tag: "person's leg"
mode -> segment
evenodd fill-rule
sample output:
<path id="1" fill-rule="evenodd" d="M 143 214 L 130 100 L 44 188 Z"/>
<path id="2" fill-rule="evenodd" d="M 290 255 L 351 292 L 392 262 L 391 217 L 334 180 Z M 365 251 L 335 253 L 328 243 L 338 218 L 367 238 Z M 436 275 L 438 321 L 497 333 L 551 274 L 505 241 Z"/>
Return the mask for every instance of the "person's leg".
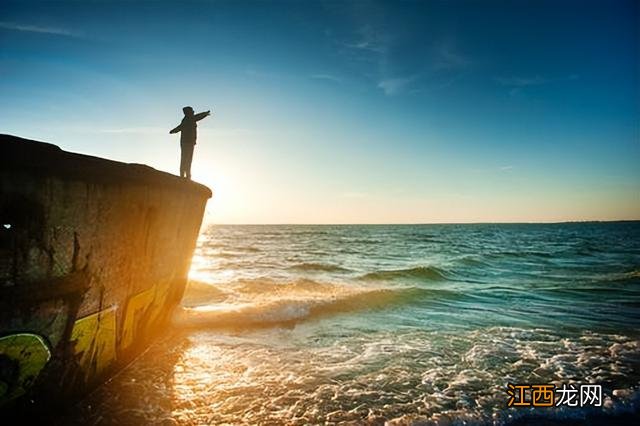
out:
<path id="1" fill-rule="evenodd" d="M 188 146 L 184 144 L 181 144 L 181 149 L 180 170 L 180 177 L 186 177 L 187 172 L 186 171 L 187 168 L 186 165 Z"/>
<path id="2" fill-rule="evenodd" d="M 185 164 L 186 172 L 186 177 L 191 180 L 191 167 L 194 149 L 196 145 L 189 145 L 187 150 L 186 157 L 186 166 Z"/>

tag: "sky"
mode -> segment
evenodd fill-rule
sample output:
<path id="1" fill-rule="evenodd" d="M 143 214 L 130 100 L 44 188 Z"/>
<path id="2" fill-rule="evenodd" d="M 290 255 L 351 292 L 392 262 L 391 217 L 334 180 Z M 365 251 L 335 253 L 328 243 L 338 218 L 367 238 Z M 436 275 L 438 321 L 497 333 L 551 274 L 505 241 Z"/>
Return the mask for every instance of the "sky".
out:
<path id="1" fill-rule="evenodd" d="M 518 222 L 640 219 L 640 3 L 632 1 L 459 1 L 387 2 L 370 1 L 334 2 L 212 2 L 1 1 L 0 6 L 0 132 L 57 144 L 63 149 L 133 163 L 142 163 L 177 175 L 179 163 L 179 136 L 167 133 L 182 119 L 182 106 L 191 105 L 197 112 L 212 109 L 213 115 L 199 123 L 199 136 L 194 158 L 193 178 L 214 189 L 205 220 L 214 223 L 405 223 Z"/>

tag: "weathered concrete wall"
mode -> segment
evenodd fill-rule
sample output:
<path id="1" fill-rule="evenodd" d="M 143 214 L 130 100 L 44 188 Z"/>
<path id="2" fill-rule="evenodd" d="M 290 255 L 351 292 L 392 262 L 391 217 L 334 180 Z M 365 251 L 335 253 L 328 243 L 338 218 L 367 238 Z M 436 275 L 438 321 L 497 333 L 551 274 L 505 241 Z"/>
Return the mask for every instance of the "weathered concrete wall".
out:
<path id="1" fill-rule="evenodd" d="M 205 205 L 212 192 L 206 187 L 142 165 L 126 164 L 62 151 L 56 146 L 0 134 L 0 406 L 9 406 L 26 393 L 30 399 L 62 397 L 87 389 L 137 354 L 162 327 L 182 296 Z"/>

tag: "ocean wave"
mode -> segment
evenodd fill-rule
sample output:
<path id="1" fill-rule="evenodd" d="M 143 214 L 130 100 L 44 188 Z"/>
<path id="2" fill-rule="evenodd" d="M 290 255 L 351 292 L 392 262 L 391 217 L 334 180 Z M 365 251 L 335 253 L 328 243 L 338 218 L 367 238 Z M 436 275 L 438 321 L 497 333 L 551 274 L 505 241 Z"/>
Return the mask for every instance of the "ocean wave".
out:
<path id="1" fill-rule="evenodd" d="M 384 270 L 368 273 L 360 277 L 361 280 L 371 280 L 375 281 L 399 279 L 416 279 L 430 281 L 434 281 L 447 280 L 444 270 L 432 266 L 426 267 L 417 267 L 405 269 L 389 270 Z"/>
<path id="2" fill-rule="evenodd" d="M 340 240 L 341 244 L 366 245 L 379 245 L 384 244 L 387 242 L 384 240 L 373 238 L 351 238 L 347 237 Z"/>
<path id="3" fill-rule="evenodd" d="M 227 259 L 236 259 L 238 258 L 242 255 L 236 252 L 226 251 L 214 251 L 216 252 L 206 253 L 207 256 L 214 259 L 218 258 Z"/>
<path id="4" fill-rule="evenodd" d="M 614 272 L 601 276 L 602 281 L 627 281 L 631 280 L 632 281 L 640 279 L 640 269 L 636 269 L 626 272 Z"/>
<path id="5" fill-rule="evenodd" d="M 258 248 L 253 246 L 240 246 L 233 248 L 237 251 L 242 252 L 252 253 L 256 253 L 262 251 Z"/>
<path id="6" fill-rule="evenodd" d="M 485 254 L 485 256 L 496 259 L 505 258 L 513 258 L 520 259 L 524 258 L 545 259 L 553 259 L 559 256 L 558 254 L 547 251 L 524 250 L 518 251 L 503 250 Z"/>
<path id="7" fill-rule="evenodd" d="M 415 242 L 420 243 L 442 243 L 446 241 L 442 239 L 435 235 L 423 234 L 419 234 L 417 235 L 410 235 L 407 237 L 407 241 Z"/>
<path id="8" fill-rule="evenodd" d="M 174 323 L 183 327 L 232 327 L 237 328 L 269 326 L 292 323 L 317 317 L 348 312 L 379 309 L 418 300 L 422 297 L 445 291 L 424 289 L 413 287 L 367 287 L 318 282 L 310 280 L 301 280 L 281 283 L 269 280 L 246 280 L 218 286 L 201 283 L 190 283 L 183 298 L 182 309 L 174 316 Z"/>
<path id="9" fill-rule="evenodd" d="M 196 306 L 203 303 L 212 303 L 224 301 L 228 296 L 226 292 L 215 286 L 200 281 L 190 280 L 187 285 L 181 302 L 183 306 Z"/>
<path id="10" fill-rule="evenodd" d="M 287 269 L 294 270 L 304 271 L 319 272 L 350 272 L 350 270 L 336 265 L 331 264 L 319 263 L 302 263 L 291 266 Z"/>
<path id="11" fill-rule="evenodd" d="M 464 255 L 454 260 L 464 266 L 477 267 L 487 267 L 491 266 L 491 263 L 484 259 L 482 259 L 477 255 Z"/>

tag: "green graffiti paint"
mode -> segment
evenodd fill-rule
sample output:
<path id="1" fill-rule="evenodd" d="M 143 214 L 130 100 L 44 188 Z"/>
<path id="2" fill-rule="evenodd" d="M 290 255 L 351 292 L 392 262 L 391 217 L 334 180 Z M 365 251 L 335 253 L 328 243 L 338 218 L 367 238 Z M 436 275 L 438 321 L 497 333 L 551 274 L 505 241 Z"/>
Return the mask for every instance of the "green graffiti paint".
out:
<path id="1" fill-rule="evenodd" d="M 41 336 L 28 333 L 19 333 L 0 337 L 0 405 L 24 394 L 33 384 L 51 357 L 51 353 L 47 344 Z"/>

